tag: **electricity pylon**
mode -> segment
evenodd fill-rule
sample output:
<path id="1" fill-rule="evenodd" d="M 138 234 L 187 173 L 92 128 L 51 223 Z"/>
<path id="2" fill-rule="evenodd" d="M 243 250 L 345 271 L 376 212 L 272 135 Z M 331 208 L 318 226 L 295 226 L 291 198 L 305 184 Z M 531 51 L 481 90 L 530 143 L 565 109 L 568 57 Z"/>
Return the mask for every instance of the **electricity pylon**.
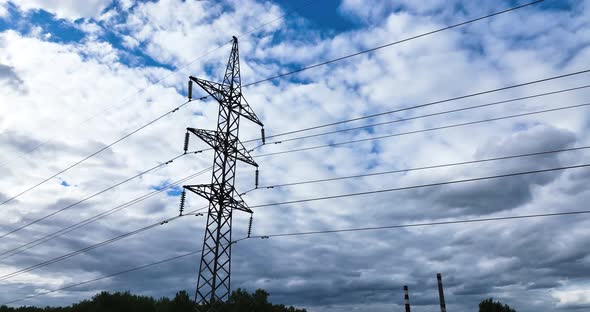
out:
<path id="1" fill-rule="evenodd" d="M 208 200 L 209 204 L 206 227 L 203 244 L 195 299 L 197 303 L 207 311 L 216 311 L 215 306 L 229 298 L 231 275 L 232 213 L 236 210 L 252 213 L 234 187 L 237 159 L 258 168 L 257 164 L 238 138 L 240 116 L 245 118 L 263 127 L 263 123 L 257 117 L 242 94 L 238 45 L 237 37 L 233 37 L 233 43 L 224 78 L 221 84 L 189 76 L 189 101 L 192 97 L 192 88 L 193 82 L 203 89 L 214 99 L 219 103 L 218 125 L 216 131 L 191 128 L 187 128 L 187 135 L 185 141 L 185 152 L 187 151 L 189 133 L 196 135 L 214 150 L 214 159 L 212 179 L 211 184 L 197 185 L 185 185 L 184 190 L 188 190 Z M 182 204 L 185 195 L 183 191 Z M 262 132 L 264 141 L 264 130 Z"/>

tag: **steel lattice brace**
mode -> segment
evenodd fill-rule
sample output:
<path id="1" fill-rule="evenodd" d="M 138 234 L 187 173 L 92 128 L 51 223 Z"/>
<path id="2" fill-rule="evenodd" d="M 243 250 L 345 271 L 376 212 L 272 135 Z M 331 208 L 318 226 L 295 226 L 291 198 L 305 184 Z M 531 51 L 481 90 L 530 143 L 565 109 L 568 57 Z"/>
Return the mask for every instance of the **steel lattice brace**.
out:
<path id="1" fill-rule="evenodd" d="M 207 311 L 214 311 L 217 304 L 229 299 L 231 276 L 232 215 L 234 209 L 252 213 L 234 188 L 236 165 L 237 160 L 259 167 L 238 139 L 240 117 L 243 117 L 261 126 L 264 126 L 252 110 L 242 94 L 238 45 L 238 40 L 234 36 L 233 44 L 224 79 L 221 84 L 197 78 L 191 76 L 189 82 L 189 98 L 192 98 L 192 86 L 193 82 L 197 84 L 219 103 L 218 125 L 216 131 L 188 128 L 188 132 L 194 134 L 215 150 L 212 180 L 210 185 L 186 185 L 184 188 L 201 196 L 209 201 L 209 206 L 196 292 L 196 302 Z"/>

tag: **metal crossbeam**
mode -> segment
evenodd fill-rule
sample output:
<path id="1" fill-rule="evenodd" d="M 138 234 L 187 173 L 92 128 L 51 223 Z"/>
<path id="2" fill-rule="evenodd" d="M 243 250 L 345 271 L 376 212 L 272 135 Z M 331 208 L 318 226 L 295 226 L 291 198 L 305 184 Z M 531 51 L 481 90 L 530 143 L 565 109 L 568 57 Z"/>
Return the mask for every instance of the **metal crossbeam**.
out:
<path id="1" fill-rule="evenodd" d="M 226 196 L 220 196 L 219 193 L 223 191 L 217 185 L 207 184 L 202 185 L 185 185 L 184 188 L 204 198 L 210 202 L 219 198 L 223 197 L 225 200 L 224 205 L 231 209 L 243 211 L 249 213 L 254 213 L 245 203 L 239 194 L 232 189 L 231 194 L 226 194 Z M 240 199 L 238 200 L 235 199 L 236 195 Z"/>
<path id="2" fill-rule="evenodd" d="M 201 129 L 187 128 L 187 130 L 197 136 L 215 150 L 222 148 L 220 145 L 219 139 L 220 135 L 217 131 L 207 130 Z M 230 142 L 230 154 L 235 154 L 236 159 L 244 162 L 253 166 L 258 167 L 258 165 L 253 159 L 250 155 L 248 151 L 240 141 L 236 137 L 236 142 Z"/>

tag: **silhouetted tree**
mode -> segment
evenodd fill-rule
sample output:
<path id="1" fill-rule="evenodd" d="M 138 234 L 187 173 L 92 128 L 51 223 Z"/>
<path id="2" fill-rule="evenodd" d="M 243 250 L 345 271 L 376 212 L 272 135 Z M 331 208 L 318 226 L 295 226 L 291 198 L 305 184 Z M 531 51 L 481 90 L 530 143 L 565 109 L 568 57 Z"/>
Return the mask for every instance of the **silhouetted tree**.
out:
<path id="1" fill-rule="evenodd" d="M 170 312 L 190 312 L 194 310 L 194 303 L 190 298 L 189 294 L 185 291 L 184 290 L 177 293 L 176 293 L 175 297 L 171 302 L 171 307 Z"/>
<path id="2" fill-rule="evenodd" d="M 268 302 L 269 293 L 261 289 L 257 289 L 253 294 L 249 294 L 246 290 L 238 289 L 232 293 L 228 301 L 220 310 L 222 312 L 306 312 L 306 309 L 297 309 L 293 307 L 287 307 L 283 305 L 274 305 Z"/>
<path id="3" fill-rule="evenodd" d="M 479 304 L 479 312 L 516 312 L 516 311 L 508 306 L 508 305 L 500 303 L 499 301 L 497 302 L 494 301 L 492 297 L 488 299 L 484 300 Z"/>

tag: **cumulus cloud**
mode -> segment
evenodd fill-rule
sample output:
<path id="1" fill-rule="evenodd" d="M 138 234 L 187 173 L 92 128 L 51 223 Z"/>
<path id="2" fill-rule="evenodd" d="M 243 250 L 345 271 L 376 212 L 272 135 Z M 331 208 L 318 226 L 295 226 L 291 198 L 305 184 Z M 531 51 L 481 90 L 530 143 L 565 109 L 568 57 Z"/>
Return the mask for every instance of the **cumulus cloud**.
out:
<path id="1" fill-rule="evenodd" d="M 107 6 L 113 2 L 113 0 L 90 0 L 81 2 L 79 1 L 74 1 L 66 2 L 58 0 L 37 1 L 33 0 L 20 0 L 17 2 L 12 2 L 18 7 L 23 10 L 43 10 L 56 15 L 56 17 L 71 20 L 76 20 L 82 18 L 97 18 Z"/>
<path id="2" fill-rule="evenodd" d="M 456 185 L 440 188 L 429 193 L 433 202 L 444 208 L 465 213 L 484 214 L 513 209 L 531 201 L 533 197 L 533 192 L 535 187 L 549 184 L 559 177 L 560 172 L 545 173 L 513 177 L 508 179 L 500 178 L 464 185 Z M 475 159 L 482 159 L 498 157 L 505 155 L 517 155 L 546 150 L 558 150 L 570 147 L 575 143 L 575 135 L 571 132 L 543 126 L 539 126 L 525 131 L 517 132 L 504 138 L 498 139 L 492 139 L 477 149 Z M 504 162 L 502 168 L 495 167 L 491 170 L 485 170 L 488 176 L 533 170 L 554 168 L 560 166 L 559 154 L 550 154 L 543 157 L 518 159 L 514 161 Z M 470 176 L 455 170 L 452 174 L 470 178 Z"/>
<path id="3" fill-rule="evenodd" d="M 189 74 L 214 80 L 221 78 L 230 47 L 226 45 L 205 57 L 199 57 L 256 26 L 289 12 L 271 2 L 247 1 L 212 2 L 165 0 L 136 3 L 125 1 L 109 8 L 110 1 L 93 1 L 85 4 L 22 1 L 21 10 L 44 9 L 66 19 L 95 18 L 75 24 L 86 36 L 78 42 L 58 42 L 12 29 L 0 33 L 0 87 L 8 91 L 26 83 L 28 92 L 0 92 L 0 136 L 1 160 L 0 199 L 8 197 L 64 168 L 186 101 L 186 79 Z M 416 312 L 436 308 L 436 272 L 443 272 L 450 311 L 472 311 L 481 299 L 493 296 L 525 312 L 544 310 L 566 311 L 574 303 L 584 302 L 583 283 L 590 273 L 588 221 L 581 217 L 556 218 L 242 241 L 234 246 L 232 287 L 268 289 L 274 302 L 301 305 L 313 311 L 389 311 L 402 305 L 404 283 L 410 286 Z M 573 14 L 558 9 L 530 9 L 311 70 L 279 81 L 244 88 L 244 95 L 271 134 L 429 102 L 586 68 L 589 38 L 585 13 Z M 579 210 L 589 200 L 587 170 L 570 171 L 374 195 L 255 209 L 254 235 L 410 223 L 415 222 Z M 373 141 L 259 158 L 262 185 L 393 170 L 587 145 L 588 113 L 582 108 Z M 403 38 L 507 6 L 509 1 L 479 7 L 460 1 L 397 2 L 396 6 L 378 4 L 370 7 L 351 0 L 342 2 L 340 10 L 363 26 L 329 37 L 320 29 L 297 29 L 302 17 L 290 16 L 240 38 L 242 77 L 247 82 Z M 185 127 L 215 129 L 217 104 L 212 101 L 194 102 L 3 207 L 1 234 L 97 192 L 181 153 Z M 187 217 L 0 284 L 0 303 L 33 293 L 108 274 L 200 248 L 205 219 Z M 383 189 L 583 163 L 587 152 L 579 151 L 551 155 L 289 187 L 253 191 L 244 198 L 251 205 Z M 164 192 L 99 221 L 1 262 L 0 271 L 8 273 L 177 215 L 178 197 Z M 186 156 L 104 194 L 8 237 L 3 248 L 13 248 L 121 204 L 211 165 L 211 152 Z M 587 99 L 587 90 L 546 97 L 265 146 L 254 155 L 405 132 L 578 103 Z M 158 297 L 195 286 L 196 256 L 26 302 L 38 305 L 69 304 L 100 290 L 129 290 Z M 585 84 L 582 76 L 373 118 L 367 124 L 407 118 Z M 253 169 L 239 165 L 237 188 L 244 191 L 253 187 Z M 246 235 L 248 216 L 236 212 L 234 226 L 236 239 Z M 240 135 L 243 140 L 259 137 L 259 128 L 243 121 Z M 200 198 L 188 196 L 189 211 L 206 205 Z M 133 57 L 151 59 L 137 67 L 125 60 L 133 50 Z M 209 183 L 209 172 L 186 183 Z M 192 139 L 190 148 L 206 147 Z M 363 125 L 361 121 L 334 128 Z M 175 75 L 169 68 L 185 68 Z M 78 187 L 63 187 L 63 181 Z M 538 300 L 530 302 L 531 292 Z"/>

